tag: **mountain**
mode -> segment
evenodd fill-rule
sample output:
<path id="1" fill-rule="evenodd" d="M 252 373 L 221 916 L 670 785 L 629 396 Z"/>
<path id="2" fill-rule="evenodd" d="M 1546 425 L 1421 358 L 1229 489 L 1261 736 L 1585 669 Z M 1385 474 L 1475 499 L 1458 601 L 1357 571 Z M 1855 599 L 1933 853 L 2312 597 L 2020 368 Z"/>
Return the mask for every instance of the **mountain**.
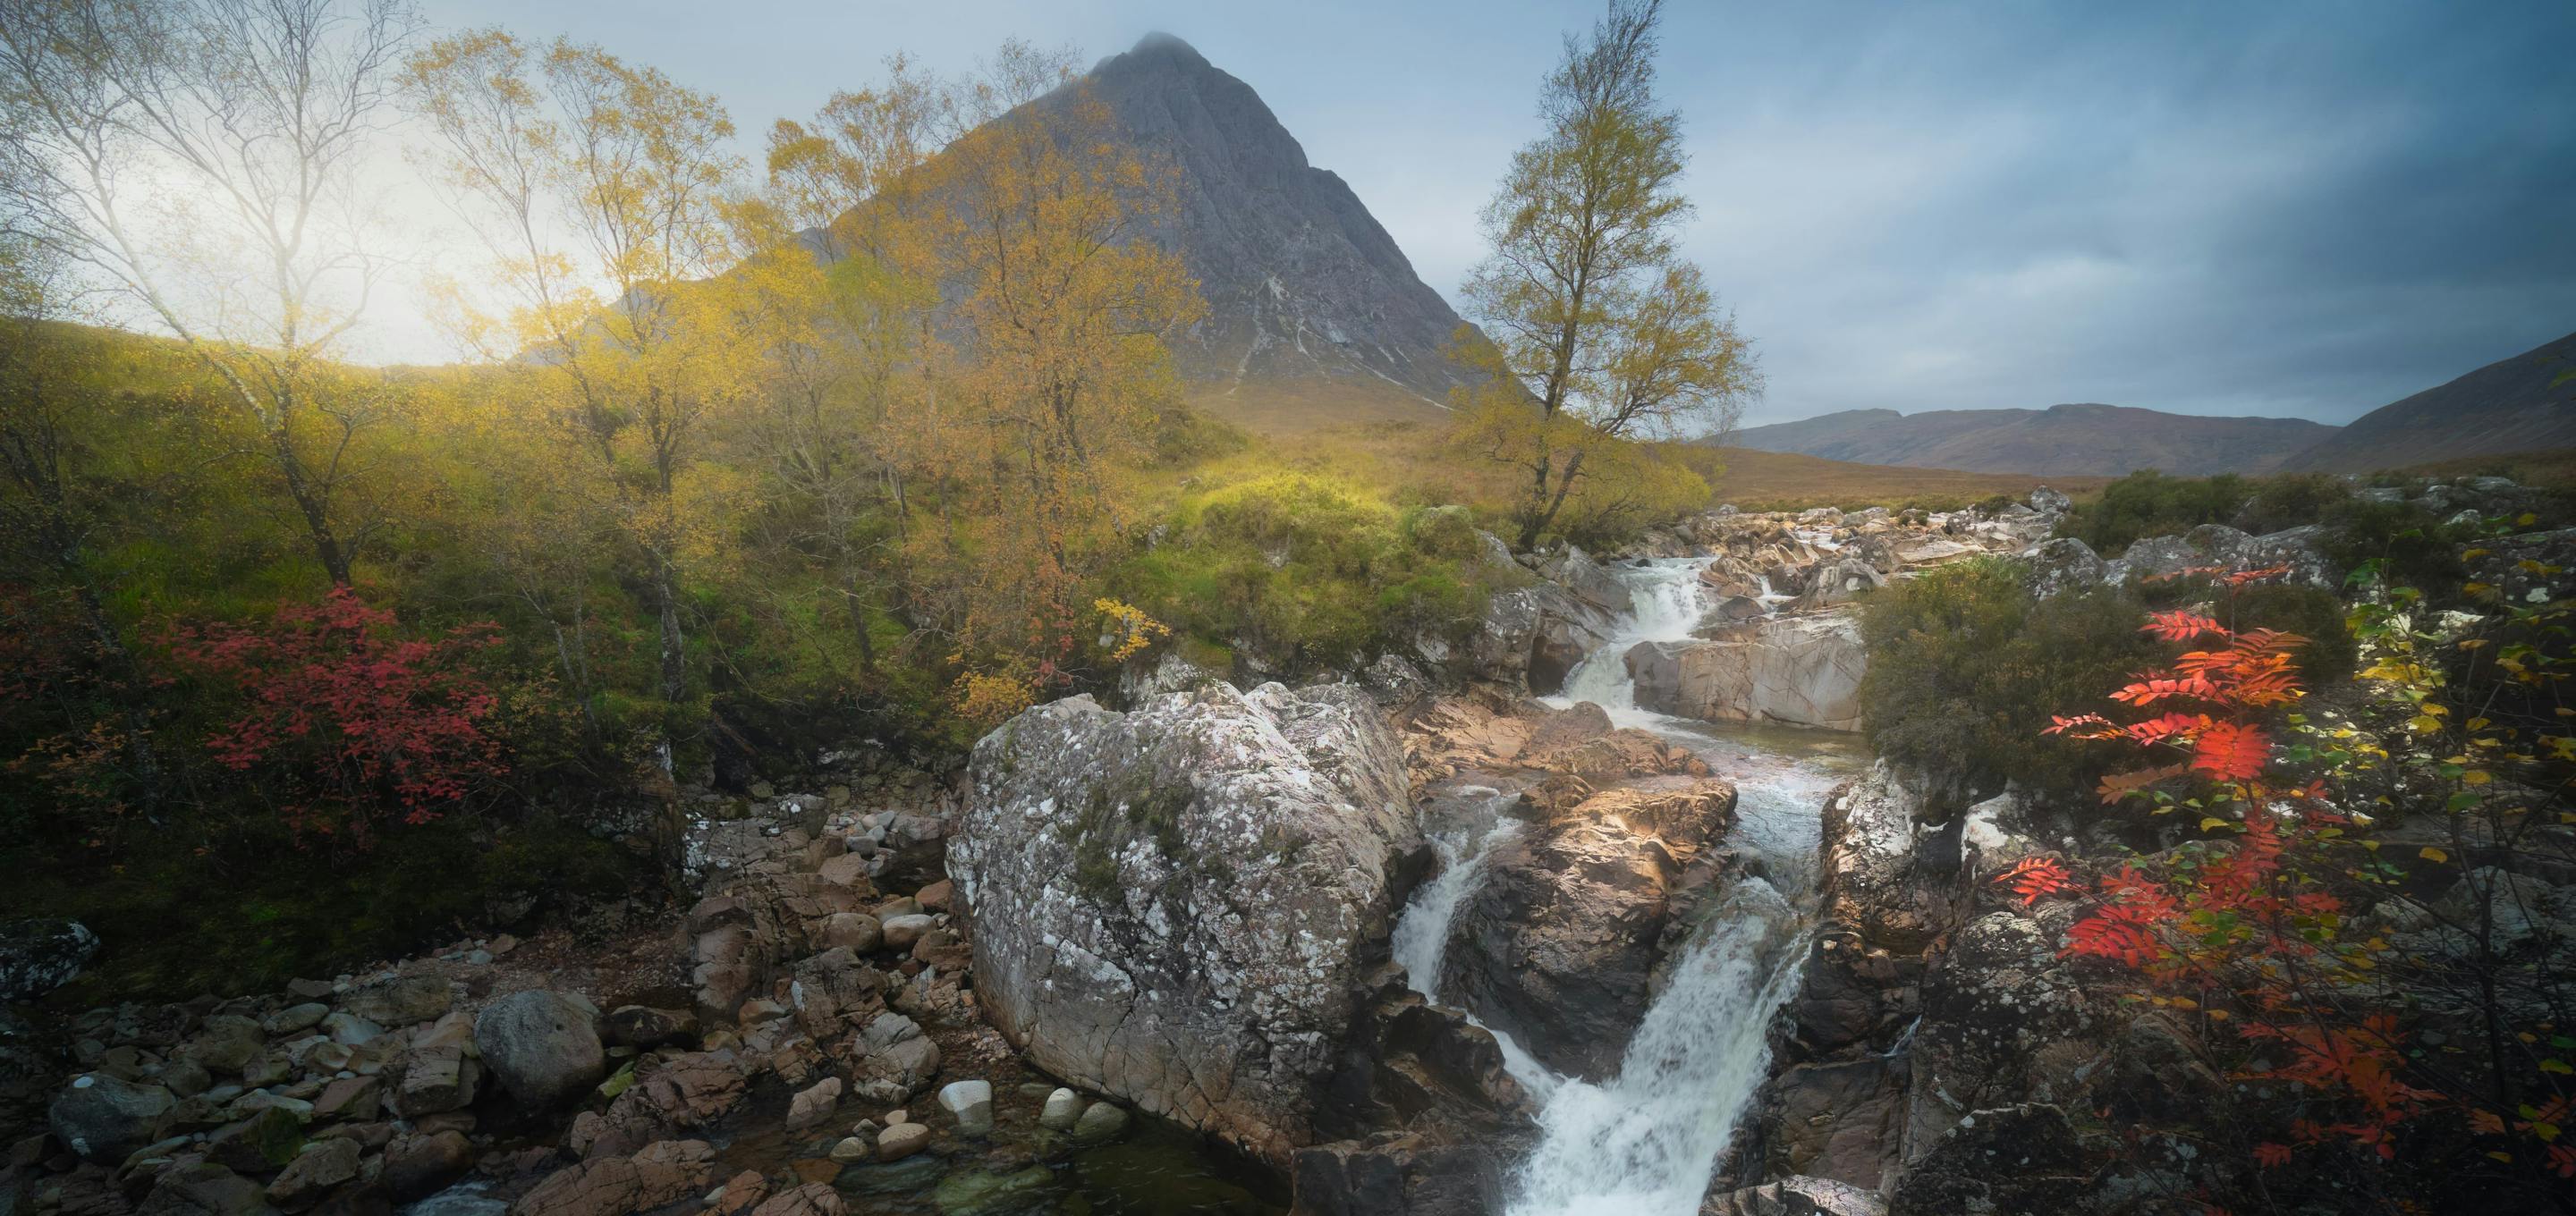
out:
<path id="1" fill-rule="evenodd" d="M 1743 429 L 1730 438 L 1735 446 L 1869 464 L 2058 476 L 2117 476 L 2148 467 L 2179 475 L 2268 472 L 2333 434 L 2336 428 L 2298 419 L 2193 416 L 2101 404 L 2061 404 L 2044 409 L 1945 410 L 1903 414 L 1889 408 L 1842 411 L 1795 422 Z"/>
<path id="2" fill-rule="evenodd" d="M 1202 388 L 1231 393 L 1245 385 L 1314 379 L 1355 379 L 1402 391 L 1385 396 L 1441 402 L 1462 376 L 1441 353 L 1462 321 L 1439 294 L 1420 279 L 1398 245 L 1339 176 L 1309 163 L 1304 150 L 1250 86 L 1214 66 L 1182 39 L 1153 33 L 1127 52 L 1102 60 L 1088 75 L 1090 95 L 1107 106 L 1124 138 L 1177 171 L 1180 213 L 1157 234 L 1199 281 L 1209 309 L 1205 320 L 1172 342 L 1179 369 Z"/>
<path id="3" fill-rule="evenodd" d="M 2325 441 L 2293 457 L 2283 468 L 2304 471 L 2368 472 L 2467 457 L 2526 453 L 2547 449 L 2576 447 L 2576 383 L 2552 383 L 2576 367 L 2575 333 L 2373 410 Z"/>

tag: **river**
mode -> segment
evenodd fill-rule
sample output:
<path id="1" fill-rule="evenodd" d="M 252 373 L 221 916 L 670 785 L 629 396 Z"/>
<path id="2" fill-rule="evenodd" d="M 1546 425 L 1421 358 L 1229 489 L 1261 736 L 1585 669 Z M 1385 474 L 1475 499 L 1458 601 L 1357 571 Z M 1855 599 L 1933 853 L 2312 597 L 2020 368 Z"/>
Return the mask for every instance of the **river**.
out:
<path id="1" fill-rule="evenodd" d="M 1697 627 L 1707 607 L 1698 578 L 1704 559 L 1664 559 L 1620 569 L 1634 604 L 1613 639 L 1576 666 L 1553 705 L 1596 702 L 1620 725 L 1645 728 L 1695 752 L 1738 787 L 1740 807 L 1728 843 L 1759 858 L 1714 901 L 1646 1012 L 1615 1077 L 1598 1084 L 1555 1074 L 1498 1032 L 1508 1069 L 1541 1105 L 1539 1142 L 1512 1177 L 1509 1216 L 1686 1216 L 1697 1211 L 1710 1178 L 1769 1069 L 1768 1032 L 1777 1011 L 1793 994 L 1816 918 L 1816 868 L 1822 800 L 1860 761 L 1848 736 L 1773 728 L 1730 728 L 1638 710 L 1622 656 L 1638 642 L 1682 640 Z M 1434 837 L 1444 868 L 1417 891 L 1395 929 L 1394 954 L 1428 998 L 1439 1000 L 1436 978 L 1456 908 L 1475 889 L 1487 851 L 1520 829 L 1496 798 L 1488 820 L 1468 823 Z"/>

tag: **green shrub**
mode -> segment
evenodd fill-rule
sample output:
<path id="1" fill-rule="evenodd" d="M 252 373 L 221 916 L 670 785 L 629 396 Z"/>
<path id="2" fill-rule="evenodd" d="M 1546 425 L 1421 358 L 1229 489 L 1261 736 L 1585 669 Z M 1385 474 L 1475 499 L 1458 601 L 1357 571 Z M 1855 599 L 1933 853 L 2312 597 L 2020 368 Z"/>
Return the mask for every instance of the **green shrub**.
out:
<path id="1" fill-rule="evenodd" d="M 1892 584 L 1864 602 L 1863 629 L 1870 657 L 1861 693 L 1866 734 L 1878 754 L 1899 762 L 1964 777 L 1971 788 L 1997 790 L 2007 779 L 2049 792 L 2087 789 L 2115 754 L 2103 745 L 2043 735 L 2054 714 L 2074 714 L 2102 708 L 2107 692 L 2160 655 L 2156 643 L 2139 629 L 2141 605 L 2117 590 L 2101 588 L 2034 601 L 2018 564 L 1988 559 L 1950 565 Z"/>
<path id="2" fill-rule="evenodd" d="M 2253 498 L 2235 521 L 2235 526 L 2257 535 L 2319 523 L 2353 498 L 2349 484 L 2340 478 L 2324 474 L 2294 474 L 2269 477 L 2257 482 Z"/>
<path id="3" fill-rule="evenodd" d="M 2109 483 L 2094 501 L 2077 505 L 2060 523 L 2056 535 L 2079 538 L 2105 557 L 2113 557 L 2136 540 L 2147 537 L 2183 533 L 2205 523 L 2232 523 L 2246 506 L 2253 489 L 2243 478 L 2230 474 L 2203 479 L 2176 478 L 2147 469 Z"/>
<path id="4" fill-rule="evenodd" d="M 2376 558 L 2384 563 L 2383 577 L 2397 585 L 2413 586 L 2438 601 L 2458 594 L 2468 574 L 2459 549 L 2480 535 L 2476 527 L 2451 527 L 2421 508 L 2405 503 L 2370 502 L 2356 498 L 2339 505 L 2327 518 L 2331 530 L 2325 546 L 2328 557 L 2347 570 Z"/>

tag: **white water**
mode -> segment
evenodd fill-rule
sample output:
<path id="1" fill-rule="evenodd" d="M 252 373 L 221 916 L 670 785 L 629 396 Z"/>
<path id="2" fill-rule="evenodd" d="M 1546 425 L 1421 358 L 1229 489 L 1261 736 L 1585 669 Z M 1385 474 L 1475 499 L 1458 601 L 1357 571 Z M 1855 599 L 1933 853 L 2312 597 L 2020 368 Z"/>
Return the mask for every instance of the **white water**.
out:
<path id="1" fill-rule="evenodd" d="M 1813 921 L 1812 892 L 1821 800 L 1838 776 L 1834 766 L 1808 757 L 1809 746 L 1764 750 L 1748 736 L 1714 735 L 1701 726 L 1638 710 L 1622 657 L 1636 642 L 1687 638 L 1705 609 L 1699 560 L 1681 558 L 1620 571 L 1636 605 L 1617 636 L 1574 668 L 1556 705 L 1593 700 L 1622 725 L 1643 726 L 1708 756 L 1716 770 L 1739 786 L 1739 816 L 1728 840 L 1760 858 L 1763 877 L 1741 877 L 1715 904 L 1647 1011 L 1615 1077 L 1598 1084 L 1555 1074 L 1498 1033 L 1508 1069 L 1540 1105 L 1540 1142 L 1516 1173 L 1509 1216 L 1689 1216 L 1696 1211 L 1741 1117 L 1769 1071 L 1768 1030 L 1776 1012 L 1794 994 Z M 1438 970 L 1455 912 L 1482 876 L 1484 857 L 1518 825 L 1500 819 L 1491 827 L 1472 826 L 1435 839 L 1445 869 L 1416 895 L 1395 929 L 1394 953 L 1424 994 L 1436 1000 Z"/>

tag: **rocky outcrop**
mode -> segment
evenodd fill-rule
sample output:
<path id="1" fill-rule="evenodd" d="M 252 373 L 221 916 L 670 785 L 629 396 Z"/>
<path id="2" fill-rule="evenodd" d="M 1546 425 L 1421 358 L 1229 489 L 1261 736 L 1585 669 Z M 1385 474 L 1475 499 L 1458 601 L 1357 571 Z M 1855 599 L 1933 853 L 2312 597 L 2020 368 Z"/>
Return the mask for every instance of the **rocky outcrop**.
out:
<path id="1" fill-rule="evenodd" d="M 1457 656 L 1425 654 L 1432 659 L 1448 658 L 1454 673 L 1464 680 L 1497 683 L 1515 692 L 1526 691 L 1543 695 L 1555 692 L 1572 666 L 1593 649 L 1606 643 L 1613 626 L 1611 615 L 1553 582 L 1499 592 L 1490 598 L 1477 632 Z"/>
<path id="2" fill-rule="evenodd" d="M 971 929 L 978 1002 L 990 1022 L 1048 1073 L 1226 1138 L 1277 1164 L 1312 1138 L 1314 1087 L 1335 1068 L 1363 980 L 1363 945 L 1386 934 L 1394 859 L 1419 844 L 1400 750 L 1371 701 L 1348 684 L 1298 690 L 1267 684 L 1246 694 L 1220 685 L 1159 698 L 1123 714 L 1081 696 L 1025 711 L 978 743 L 971 766 L 972 794 L 949 853 L 960 912 Z"/>
<path id="3" fill-rule="evenodd" d="M 2171 576 L 2190 569 L 2219 568 L 2230 570 L 2286 568 L 2285 581 L 2339 592 L 2345 573 L 2324 551 L 2325 530 L 2317 524 L 2256 536 L 2222 524 L 2205 524 L 2181 536 L 2160 536 L 2138 540 L 2105 567 L 2104 580 L 2116 584 L 2136 579 Z"/>
<path id="4" fill-rule="evenodd" d="M 2043 600 L 2101 585 L 2107 577 L 2107 564 L 2081 539 L 2061 537 L 2042 542 L 2024 555 L 2027 565 L 2026 581 L 2034 597 Z"/>
<path id="5" fill-rule="evenodd" d="M 1774 618 L 1716 631 L 1706 640 L 1640 643 L 1625 656 L 1640 708 L 1710 721 L 1762 721 L 1846 731 L 1860 729 L 1859 689 L 1867 661 L 1857 622 L 1845 613 Z"/>
<path id="6" fill-rule="evenodd" d="M 1485 880 L 1459 908 L 1438 984 L 1443 996 L 1512 1036 L 1534 1056 L 1558 1071 L 1599 1081 L 1613 1074 L 1648 1005 L 1655 973 L 1689 907 L 1684 894 L 1705 887 L 1712 872 L 1691 867 L 1731 823 L 1737 795 L 1724 780 L 1682 778 L 1595 795 L 1499 845 L 1485 862 Z"/>

